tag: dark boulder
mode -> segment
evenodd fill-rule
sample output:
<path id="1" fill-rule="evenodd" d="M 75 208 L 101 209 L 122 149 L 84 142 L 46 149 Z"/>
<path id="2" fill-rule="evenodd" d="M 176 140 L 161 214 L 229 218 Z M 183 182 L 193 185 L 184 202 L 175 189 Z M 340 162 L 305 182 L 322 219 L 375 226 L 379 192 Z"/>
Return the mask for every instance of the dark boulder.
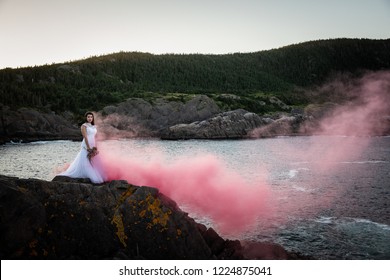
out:
<path id="1" fill-rule="evenodd" d="M 197 229 L 196 225 L 184 212 L 180 211 L 174 202 L 160 193 L 154 188 L 132 186 L 123 181 L 114 181 L 99 185 L 93 185 L 82 180 L 70 182 L 59 177 L 55 178 L 53 182 L 30 179 L 21 179 L 5 177 L 0 177 L 1 227 L 1 259 L 7 258 L 70 259 L 100 259 L 129 258 L 164 259 L 207 259 L 212 257 L 210 249 Z"/>
<path id="2" fill-rule="evenodd" d="M 0 104 L 0 144 L 11 141 L 23 141 L 28 142 L 42 140 L 57 140 L 61 139 L 76 140 L 82 140 L 80 129 L 72 124 L 71 122 L 64 117 L 51 113 L 44 113 L 33 109 L 23 108 L 16 110 L 12 110 L 8 107 Z"/>
<path id="3" fill-rule="evenodd" d="M 196 95 L 187 102 L 175 101 L 171 101 L 161 98 L 150 102 L 139 98 L 131 98 L 115 106 L 107 106 L 101 112 L 100 131 L 108 136 L 113 134 L 137 137 L 153 136 L 158 137 L 160 130 L 179 123 L 189 123 L 206 119 L 220 112 L 220 110 L 216 103 L 210 98 L 204 95 Z"/>
<path id="4" fill-rule="evenodd" d="M 263 118 L 256 114 L 242 109 L 237 109 L 237 110 L 221 113 L 208 119 L 187 124 L 180 124 L 172 126 L 163 131 L 160 138 L 167 139 L 238 139 L 247 137 L 248 133 L 254 129 L 260 127 L 269 123 L 270 119 Z"/>
<path id="5" fill-rule="evenodd" d="M 271 121 L 266 125 L 253 129 L 248 135 L 249 137 L 254 138 L 264 138 L 280 136 L 290 136 L 307 135 L 311 133 L 309 133 L 308 118 L 303 115 L 294 115 L 292 116 L 281 116 L 280 118 Z"/>
<path id="6" fill-rule="evenodd" d="M 290 258 L 294 255 L 289 254 L 280 246 L 267 248 L 267 252 L 263 254 L 261 245 L 243 246 L 239 240 L 225 240 L 212 229 L 197 223 L 178 207 L 175 202 L 154 188 L 133 186 L 125 181 L 113 181 L 93 186 L 87 179 L 74 179 L 58 176 L 51 182 L 34 179 L 22 179 L 0 175 L 0 258 L 5 259 L 244 259 L 261 256 L 268 259 L 277 258 Z"/>

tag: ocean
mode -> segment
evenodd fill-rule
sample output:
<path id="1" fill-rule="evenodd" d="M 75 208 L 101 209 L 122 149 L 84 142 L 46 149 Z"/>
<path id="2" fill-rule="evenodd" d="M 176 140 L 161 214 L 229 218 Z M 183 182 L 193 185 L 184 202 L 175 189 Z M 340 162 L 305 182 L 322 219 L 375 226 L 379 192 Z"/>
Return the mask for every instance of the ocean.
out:
<path id="1" fill-rule="evenodd" d="M 222 237 L 246 240 L 267 241 L 280 244 L 288 250 L 319 259 L 390 259 L 390 137 L 301 136 L 297 137 L 284 137 L 250 140 L 199 140 L 165 141 L 154 139 L 126 139 L 102 141 L 99 146 L 109 151 L 113 147 L 121 151 L 122 157 L 129 157 L 134 162 L 158 162 L 164 166 L 186 158 L 189 167 L 193 158 L 211 156 L 217 159 L 224 169 L 237 175 L 250 184 L 259 182 L 266 185 L 268 193 L 265 203 L 267 204 L 267 215 L 260 215 L 255 224 L 248 229 L 232 236 L 227 233 Z M 71 162 L 79 150 L 81 142 L 63 141 L 43 141 L 30 143 L 11 143 L 0 146 L 0 174 L 4 175 L 47 180 L 52 180 L 63 166 Z M 187 204 L 182 204 L 178 201 L 179 206 L 197 221 L 219 229 L 216 222 Z"/>

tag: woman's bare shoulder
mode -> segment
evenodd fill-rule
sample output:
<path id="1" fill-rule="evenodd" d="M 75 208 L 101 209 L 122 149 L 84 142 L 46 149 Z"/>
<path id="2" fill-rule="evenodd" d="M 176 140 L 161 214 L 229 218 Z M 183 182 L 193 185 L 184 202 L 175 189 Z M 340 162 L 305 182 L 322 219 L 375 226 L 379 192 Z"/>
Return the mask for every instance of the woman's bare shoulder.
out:
<path id="1" fill-rule="evenodd" d="M 87 126 L 88 127 L 86 123 L 83 123 L 80 128 L 82 130 L 80 131 L 86 130 Z"/>

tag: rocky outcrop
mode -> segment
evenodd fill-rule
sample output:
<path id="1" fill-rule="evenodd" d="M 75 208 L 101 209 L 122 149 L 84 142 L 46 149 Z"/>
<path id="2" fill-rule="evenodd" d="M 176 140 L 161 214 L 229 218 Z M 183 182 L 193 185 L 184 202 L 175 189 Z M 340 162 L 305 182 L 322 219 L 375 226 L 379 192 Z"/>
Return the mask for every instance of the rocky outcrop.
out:
<path id="1" fill-rule="evenodd" d="M 22 179 L 0 175 L 0 259 L 282 259 L 301 258 L 296 255 L 288 253 L 280 245 L 270 244 L 241 242 L 237 240 L 226 240 L 219 236 L 213 229 L 197 223 L 178 207 L 176 203 L 154 188 L 133 186 L 125 181 L 113 181 L 98 185 L 93 185 L 86 179 L 72 179 L 65 177 L 57 177 L 51 182 L 34 179 Z"/>
<path id="2" fill-rule="evenodd" d="M 204 95 L 196 95 L 186 102 L 157 99 L 153 101 L 148 101 L 138 98 L 131 98 L 115 106 L 107 106 L 97 115 L 96 122 L 99 127 L 100 136 L 104 139 L 110 138 L 157 137 L 164 139 L 187 139 L 191 138 L 202 139 L 234 139 L 247 137 L 250 131 L 273 122 L 271 118 L 265 117 L 240 109 L 222 113 L 214 100 Z M 59 116 L 53 113 L 44 113 L 31 109 L 22 108 L 14 111 L 6 106 L 0 106 L 0 144 L 10 141 L 22 141 L 27 142 L 41 140 L 55 140 L 59 139 L 76 140 L 81 140 L 81 134 L 77 125 L 72 124 L 72 115 Z"/>
<path id="3" fill-rule="evenodd" d="M 280 136 L 286 136 L 309 135 L 312 131 L 311 121 L 310 123 L 311 118 L 304 115 L 293 115 L 289 116 L 282 116 L 275 120 L 270 121 L 268 124 L 254 129 L 247 134 L 247 137 L 254 138 L 264 138 Z"/>
<path id="4" fill-rule="evenodd" d="M 216 103 L 210 98 L 204 95 L 195 95 L 192 99 L 186 102 L 176 101 L 171 101 L 164 99 L 159 99 L 149 102 L 143 99 L 137 98 L 131 98 L 126 101 L 121 103 L 116 106 L 107 106 L 101 112 L 101 122 L 102 132 L 108 135 L 115 133 L 120 134 L 121 132 L 127 135 L 142 137 L 149 136 L 154 136 L 158 137 L 161 130 L 176 124 L 189 123 L 206 119 L 211 117 L 220 112 L 220 110 Z"/>
<path id="5" fill-rule="evenodd" d="M 268 118 L 263 118 L 256 114 L 242 109 L 221 113 L 211 118 L 201 121 L 194 122 L 189 124 L 180 124 L 172 126 L 162 132 L 160 136 L 164 139 L 237 139 L 246 137 L 249 132 L 256 128 L 272 122 L 272 120 Z"/>
<path id="6" fill-rule="evenodd" d="M 26 141 L 26 142 L 42 140 L 56 140 L 60 139 L 81 140 L 81 136 L 80 129 L 71 124 L 72 123 L 65 118 L 53 113 L 45 113 L 39 112 L 33 109 L 21 108 L 15 111 L 6 106 L 0 105 L 0 144 L 11 141 Z"/>
<path id="7" fill-rule="evenodd" d="M 340 115 L 336 110 L 340 105 L 328 102 L 323 104 L 311 104 L 303 108 L 292 108 L 274 97 L 270 97 L 270 103 L 285 111 L 262 116 L 242 109 L 224 112 L 221 111 L 215 101 L 204 95 L 194 95 L 194 97 L 186 102 L 177 100 L 157 99 L 150 101 L 139 98 L 131 98 L 115 106 L 107 106 L 97 114 L 96 122 L 99 127 L 99 134 L 102 139 L 144 137 L 154 137 L 171 140 L 182 139 L 235 139 L 283 136 L 311 135 L 320 134 L 321 121 L 330 117 L 337 123 Z M 64 113 L 60 116 L 53 113 L 44 113 L 31 109 L 22 108 L 15 111 L 6 106 L 0 105 L 0 144 L 11 141 L 28 141 L 65 139 L 69 140 L 82 140 L 79 126 L 72 124 L 74 117 L 71 113 Z M 369 129 L 362 135 L 390 135 L 390 118 L 387 112 L 378 113 L 367 115 L 367 120 L 360 117 L 356 118 L 369 124 Z M 226 99 L 239 99 L 239 96 L 225 94 L 221 96 Z M 290 113 L 284 112 L 290 109 Z M 356 121 L 356 126 L 360 125 Z"/>

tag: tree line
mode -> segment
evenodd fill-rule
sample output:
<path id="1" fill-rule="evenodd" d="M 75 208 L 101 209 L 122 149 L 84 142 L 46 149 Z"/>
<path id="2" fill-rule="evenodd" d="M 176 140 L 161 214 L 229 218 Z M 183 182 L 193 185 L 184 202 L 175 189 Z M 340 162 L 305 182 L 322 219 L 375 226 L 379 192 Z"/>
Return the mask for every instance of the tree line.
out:
<path id="1" fill-rule="evenodd" d="M 0 70 L 0 103 L 14 108 L 23 107 L 30 107 L 58 112 L 69 111 L 77 113 L 90 109 L 99 110 L 108 105 L 120 102 L 130 97 L 142 97 L 146 94 L 154 93 L 158 96 L 171 93 L 207 94 L 214 97 L 221 93 L 230 93 L 243 96 L 260 93 L 276 95 L 288 104 L 305 103 L 305 97 L 300 89 L 313 87 L 322 83 L 339 73 L 348 73 L 359 76 L 363 71 L 390 69 L 390 39 L 382 40 L 358 39 L 333 39 L 306 42 L 271 50 L 249 53 L 236 53 L 220 55 L 202 54 L 168 54 L 158 55 L 136 52 L 122 52 L 66 63 L 13 69 L 9 68 Z"/>

